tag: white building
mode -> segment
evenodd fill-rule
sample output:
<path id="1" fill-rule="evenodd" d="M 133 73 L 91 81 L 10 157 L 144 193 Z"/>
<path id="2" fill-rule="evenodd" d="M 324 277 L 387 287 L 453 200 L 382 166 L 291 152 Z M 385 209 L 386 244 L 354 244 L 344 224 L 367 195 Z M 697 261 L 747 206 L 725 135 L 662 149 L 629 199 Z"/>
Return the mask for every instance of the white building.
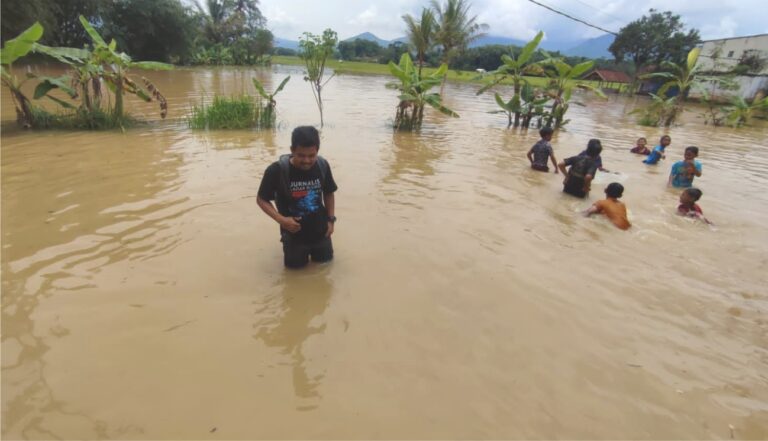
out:
<path id="1" fill-rule="evenodd" d="M 748 100 L 753 99 L 757 96 L 765 96 L 768 91 L 768 34 L 757 35 L 704 41 L 700 46 L 702 49 L 696 65 L 705 73 L 718 74 L 734 74 L 733 79 L 737 86 L 735 90 L 725 90 L 719 87 L 714 83 L 710 83 L 706 88 L 714 98 L 725 99 L 736 96 L 740 96 Z M 698 90 L 691 90 L 690 97 L 700 98 L 702 93 Z"/>

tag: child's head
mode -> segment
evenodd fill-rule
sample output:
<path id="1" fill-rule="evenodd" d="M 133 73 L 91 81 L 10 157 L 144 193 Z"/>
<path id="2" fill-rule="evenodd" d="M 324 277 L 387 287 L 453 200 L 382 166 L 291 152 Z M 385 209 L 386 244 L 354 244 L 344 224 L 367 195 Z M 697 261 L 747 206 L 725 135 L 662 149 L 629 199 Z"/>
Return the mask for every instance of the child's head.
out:
<path id="1" fill-rule="evenodd" d="M 668 135 L 663 135 L 660 139 L 660 146 L 664 148 L 670 144 L 671 144 L 671 137 Z"/>
<path id="2" fill-rule="evenodd" d="M 602 150 L 601 143 L 599 139 L 590 139 L 587 146 L 586 152 L 589 157 L 595 157 L 599 156 Z"/>
<path id="3" fill-rule="evenodd" d="M 680 203 L 687 205 L 691 205 L 699 200 L 703 194 L 701 190 L 694 187 L 685 189 L 680 196 Z"/>
<path id="4" fill-rule="evenodd" d="M 646 146 L 647 142 L 646 138 L 644 137 L 640 137 L 639 139 L 638 137 L 636 144 L 638 147 L 642 147 Z"/>
<path id="5" fill-rule="evenodd" d="M 548 126 L 541 129 L 540 129 L 539 133 L 542 139 L 546 140 L 547 141 L 551 140 L 554 130 L 550 127 Z"/>
<path id="6" fill-rule="evenodd" d="M 623 185 L 619 183 L 615 182 L 609 184 L 605 189 L 605 193 L 607 197 L 614 198 L 618 199 L 618 198 L 622 197 L 624 189 Z"/>
<path id="7" fill-rule="evenodd" d="M 691 160 L 697 157 L 699 152 L 699 151 L 698 147 L 694 146 L 690 146 L 686 148 L 684 152 L 684 156 L 686 160 Z"/>
<path id="8" fill-rule="evenodd" d="M 291 142 L 292 164 L 298 168 L 305 171 L 309 170 L 313 167 L 317 160 L 320 143 L 319 134 L 316 128 L 311 126 L 299 126 L 292 131 Z"/>

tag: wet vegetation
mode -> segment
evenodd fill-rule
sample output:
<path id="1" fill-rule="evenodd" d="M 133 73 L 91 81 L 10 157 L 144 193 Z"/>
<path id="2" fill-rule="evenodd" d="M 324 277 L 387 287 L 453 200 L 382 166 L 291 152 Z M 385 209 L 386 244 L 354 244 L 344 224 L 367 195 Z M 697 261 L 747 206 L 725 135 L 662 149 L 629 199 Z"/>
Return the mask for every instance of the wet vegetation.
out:
<path id="1" fill-rule="evenodd" d="M 16 38 L 7 41 L 2 50 L 2 83 L 9 88 L 14 101 L 19 125 L 26 128 L 68 128 L 95 129 L 122 128 L 134 121 L 127 114 L 124 108 L 124 98 L 126 94 L 132 94 L 147 102 L 155 101 L 159 103 L 160 115 L 163 119 L 167 114 L 167 103 L 161 92 L 147 78 L 141 77 L 142 86 L 128 75 L 130 69 L 168 70 L 174 67 L 165 63 L 133 61 L 127 54 L 117 51 L 117 43 L 113 40 L 108 44 L 88 22 L 82 15 L 79 21 L 91 40 L 91 45 L 83 49 L 46 46 L 38 43 L 44 32 L 42 25 L 36 23 Z M 31 51 L 51 57 L 70 68 L 68 73 L 56 78 L 40 76 L 29 73 L 24 80 L 20 80 L 12 72 L 12 65 L 17 59 L 26 55 Z M 32 97 L 36 100 L 47 98 L 58 105 L 58 111 L 52 113 L 34 104 L 22 93 L 21 86 L 30 79 L 39 80 Z M 67 95 L 69 100 L 52 95 L 53 91 L 60 91 Z"/>
<path id="2" fill-rule="evenodd" d="M 633 79 L 656 83 L 659 89 L 649 95 L 651 103 L 633 111 L 641 125 L 669 127 L 677 122 L 687 106 L 689 90 L 697 90 L 706 109 L 703 114 L 705 124 L 739 127 L 768 114 L 768 103 L 762 94 L 752 101 L 736 97 L 724 102 L 715 96 L 715 90 L 737 89 L 731 78 L 741 72 L 756 73 L 765 66 L 766 60 L 753 53 L 745 53 L 730 73 L 702 72 L 697 62 L 700 49 L 691 49 L 699 40 L 697 29 L 685 30 L 682 19 L 674 13 L 652 11 L 621 29 L 610 49 L 616 60 L 592 60 L 541 51 L 542 32 L 522 47 L 497 45 L 469 48 L 488 29 L 473 14 L 468 0 L 432 0 L 419 16 L 403 15 L 407 42 L 396 42 L 385 48 L 364 40 L 338 42 L 338 34 L 329 28 L 321 35 L 303 34 L 295 63 L 302 63 L 320 116 L 320 126 L 324 126 L 324 88 L 336 73 L 374 73 L 394 76 L 397 81 L 389 86 L 400 91 L 393 126 L 399 130 L 419 130 L 427 107 L 454 117 L 458 114 L 443 105 L 443 88 L 434 93 L 435 81 L 442 86 L 448 80 L 484 82 L 477 95 L 491 90 L 496 108 L 488 111 L 505 115 L 507 127 L 523 128 L 549 126 L 557 129 L 568 125 L 567 113 L 572 105 L 585 105 L 574 98 L 574 89 L 579 88 L 602 97 L 595 84 L 581 79 L 593 69 L 607 67 L 628 73 Z M 9 90 L 20 126 L 28 128 L 112 129 L 137 123 L 126 108 L 126 96 L 132 95 L 145 102 L 157 102 L 161 119 L 169 113 L 166 99 L 154 84 L 136 72 L 143 69 L 172 69 L 172 64 L 215 65 L 265 65 L 273 62 L 273 37 L 260 10 L 258 0 L 124 0 L 117 2 L 102 0 L 28 0 L 24 2 L 2 2 L 2 85 Z M 213 100 L 192 105 L 189 126 L 196 128 L 270 128 L 276 126 L 276 95 L 285 87 L 288 77 L 271 94 L 254 78 L 255 95 L 214 96 Z M 18 60 L 28 56 L 58 61 L 69 69 L 64 76 L 51 77 L 19 73 Z M 336 61 L 337 57 L 373 61 L 387 65 Z M 476 70 L 482 75 L 448 68 Z M 30 80 L 35 83 L 32 95 L 28 92 Z M 152 60 L 135 62 L 131 56 Z M 493 88 L 508 84 L 512 90 Z"/>

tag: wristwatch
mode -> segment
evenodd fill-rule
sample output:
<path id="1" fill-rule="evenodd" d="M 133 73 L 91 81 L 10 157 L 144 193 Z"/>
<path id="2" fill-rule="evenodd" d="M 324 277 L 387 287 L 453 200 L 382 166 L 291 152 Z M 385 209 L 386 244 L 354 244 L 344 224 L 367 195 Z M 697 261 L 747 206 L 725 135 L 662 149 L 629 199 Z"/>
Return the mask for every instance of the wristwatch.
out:
<path id="1" fill-rule="evenodd" d="M 329 216 L 328 219 L 329 222 L 334 223 L 338 220 L 337 219 L 336 216 Z"/>

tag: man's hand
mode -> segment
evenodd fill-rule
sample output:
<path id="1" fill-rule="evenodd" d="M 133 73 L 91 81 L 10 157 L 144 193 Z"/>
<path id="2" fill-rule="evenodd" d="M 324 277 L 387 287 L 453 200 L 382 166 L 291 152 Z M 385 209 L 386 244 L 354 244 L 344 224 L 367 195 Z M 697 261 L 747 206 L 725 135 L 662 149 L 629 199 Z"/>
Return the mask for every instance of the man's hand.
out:
<path id="1" fill-rule="evenodd" d="M 559 171 L 557 167 L 555 167 L 554 172 L 555 174 L 559 174 Z"/>
<path id="2" fill-rule="evenodd" d="M 280 220 L 278 221 L 281 227 L 291 233 L 295 233 L 301 230 L 301 226 L 298 222 L 302 219 L 299 217 L 296 218 L 292 217 L 287 217 L 281 216 Z"/>
<path id="3" fill-rule="evenodd" d="M 330 238 L 334 231 L 334 223 L 329 221 L 328 223 L 327 221 L 328 227 L 325 238 Z"/>

